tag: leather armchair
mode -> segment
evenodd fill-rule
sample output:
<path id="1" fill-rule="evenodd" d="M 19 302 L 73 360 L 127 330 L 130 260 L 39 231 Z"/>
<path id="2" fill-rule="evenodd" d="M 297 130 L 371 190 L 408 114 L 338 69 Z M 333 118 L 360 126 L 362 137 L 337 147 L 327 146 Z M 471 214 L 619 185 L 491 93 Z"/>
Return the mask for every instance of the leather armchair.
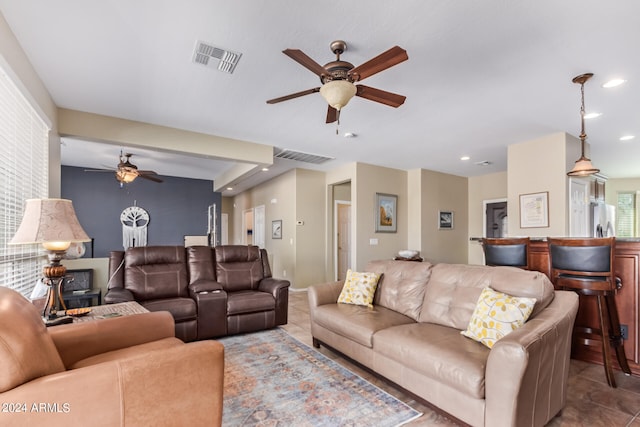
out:
<path id="1" fill-rule="evenodd" d="M 175 337 L 172 316 L 165 312 L 148 313 L 46 328 L 36 308 L 18 293 L 5 287 L 0 287 L 0 399 L 4 405 L 0 418 L 2 426 L 46 425 L 67 427 L 77 425 L 108 426 L 143 425 L 187 425 L 202 426 L 221 425 L 223 394 L 224 348 L 219 342 L 207 341 L 186 344 Z"/>

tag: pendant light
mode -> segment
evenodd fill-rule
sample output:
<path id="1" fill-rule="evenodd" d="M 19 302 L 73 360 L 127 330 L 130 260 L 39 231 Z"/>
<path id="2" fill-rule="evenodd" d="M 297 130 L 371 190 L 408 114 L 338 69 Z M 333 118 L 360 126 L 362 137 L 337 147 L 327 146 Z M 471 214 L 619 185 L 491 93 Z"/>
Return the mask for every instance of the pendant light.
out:
<path id="1" fill-rule="evenodd" d="M 590 159 L 585 156 L 585 141 L 587 136 L 585 130 L 585 122 L 584 85 L 593 75 L 593 73 L 586 73 L 575 77 L 571 80 L 574 83 L 580 84 L 581 88 L 581 108 L 580 112 L 581 118 L 581 132 L 579 137 L 581 141 L 581 157 L 576 161 L 572 170 L 567 173 L 568 176 L 575 176 L 582 177 L 592 175 L 600 172 L 601 171 L 593 166 Z"/>

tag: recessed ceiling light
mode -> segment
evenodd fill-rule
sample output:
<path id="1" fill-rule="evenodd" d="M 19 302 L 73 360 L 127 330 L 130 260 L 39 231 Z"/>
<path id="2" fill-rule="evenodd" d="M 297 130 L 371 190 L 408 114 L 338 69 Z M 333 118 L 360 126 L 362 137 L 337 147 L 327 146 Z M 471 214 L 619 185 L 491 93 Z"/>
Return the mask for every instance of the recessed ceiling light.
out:
<path id="1" fill-rule="evenodd" d="M 233 190 L 233 187 L 227 187 L 226 190 L 230 190 L 229 191 Z"/>
<path id="2" fill-rule="evenodd" d="M 620 141 L 628 141 L 633 139 L 636 137 L 633 135 L 626 135 L 621 137 L 620 136 Z"/>
<path id="3" fill-rule="evenodd" d="M 627 81 L 624 79 L 613 79 L 606 82 L 601 86 L 604 88 L 613 88 L 621 85 L 625 83 Z"/>
<path id="4" fill-rule="evenodd" d="M 463 156 L 459 159 L 462 161 L 465 161 L 470 160 L 470 157 L 468 156 Z"/>
<path id="5" fill-rule="evenodd" d="M 352 132 L 346 132 L 344 135 L 345 138 L 356 138 L 357 136 L 358 135 Z"/>
<path id="6" fill-rule="evenodd" d="M 602 113 L 594 112 L 590 113 L 588 113 L 584 115 L 584 118 L 587 119 L 591 119 L 596 118 L 602 115 Z"/>
<path id="7" fill-rule="evenodd" d="M 269 171 L 269 168 L 265 167 L 261 169 L 263 170 L 261 171 L 265 172 Z"/>

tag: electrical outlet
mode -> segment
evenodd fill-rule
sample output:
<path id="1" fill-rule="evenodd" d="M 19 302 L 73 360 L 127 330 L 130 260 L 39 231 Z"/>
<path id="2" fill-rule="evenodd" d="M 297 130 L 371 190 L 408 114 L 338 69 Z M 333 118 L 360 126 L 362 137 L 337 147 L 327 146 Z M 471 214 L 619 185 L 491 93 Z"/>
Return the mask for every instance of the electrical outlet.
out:
<path id="1" fill-rule="evenodd" d="M 622 324 L 620 325 L 620 329 L 621 335 L 623 340 L 628 340 L 629 336 L 628 335 L 628 325 L 624 324 Z"/>

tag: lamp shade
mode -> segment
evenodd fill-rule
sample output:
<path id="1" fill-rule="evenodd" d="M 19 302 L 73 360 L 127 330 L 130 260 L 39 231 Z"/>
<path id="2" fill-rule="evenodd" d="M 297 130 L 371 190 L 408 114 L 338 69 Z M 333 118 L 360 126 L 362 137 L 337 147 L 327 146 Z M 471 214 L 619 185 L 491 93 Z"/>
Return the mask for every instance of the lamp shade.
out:
<path id="1" fill-rule="evenodd" d="M 566 174 L 569 176 L 587 176 L 599 173 L 600 170 L 596 168 L 592 165 L 591 160 L 583 156 L 577 160 L 574 165 L 573 169 Z"/>
<path id="2" fill-rule="evenodd" d="M 357 92 L 356 86 L 350 82 L 345 80 L 335 80 L 325 83 L 320 89 L 320 95 L 326 100 L 329 105 L 339 111 L 340 111 L 342 107 L 346 106 L 350 100 Z"/>
<path id="3" fill-rule="evenodd" d="M 22 221 L 15 235 L 9 243 L 10 245 L 41 243 L 46 247 L 65 242 L 67 247 L 73 242 L 86 242 L 91 240 L 81 226 L 75 213 L 71 200 L 63 199 L 27 199 Z M 66 250 L 66 247 L 60 249 Z"/>

